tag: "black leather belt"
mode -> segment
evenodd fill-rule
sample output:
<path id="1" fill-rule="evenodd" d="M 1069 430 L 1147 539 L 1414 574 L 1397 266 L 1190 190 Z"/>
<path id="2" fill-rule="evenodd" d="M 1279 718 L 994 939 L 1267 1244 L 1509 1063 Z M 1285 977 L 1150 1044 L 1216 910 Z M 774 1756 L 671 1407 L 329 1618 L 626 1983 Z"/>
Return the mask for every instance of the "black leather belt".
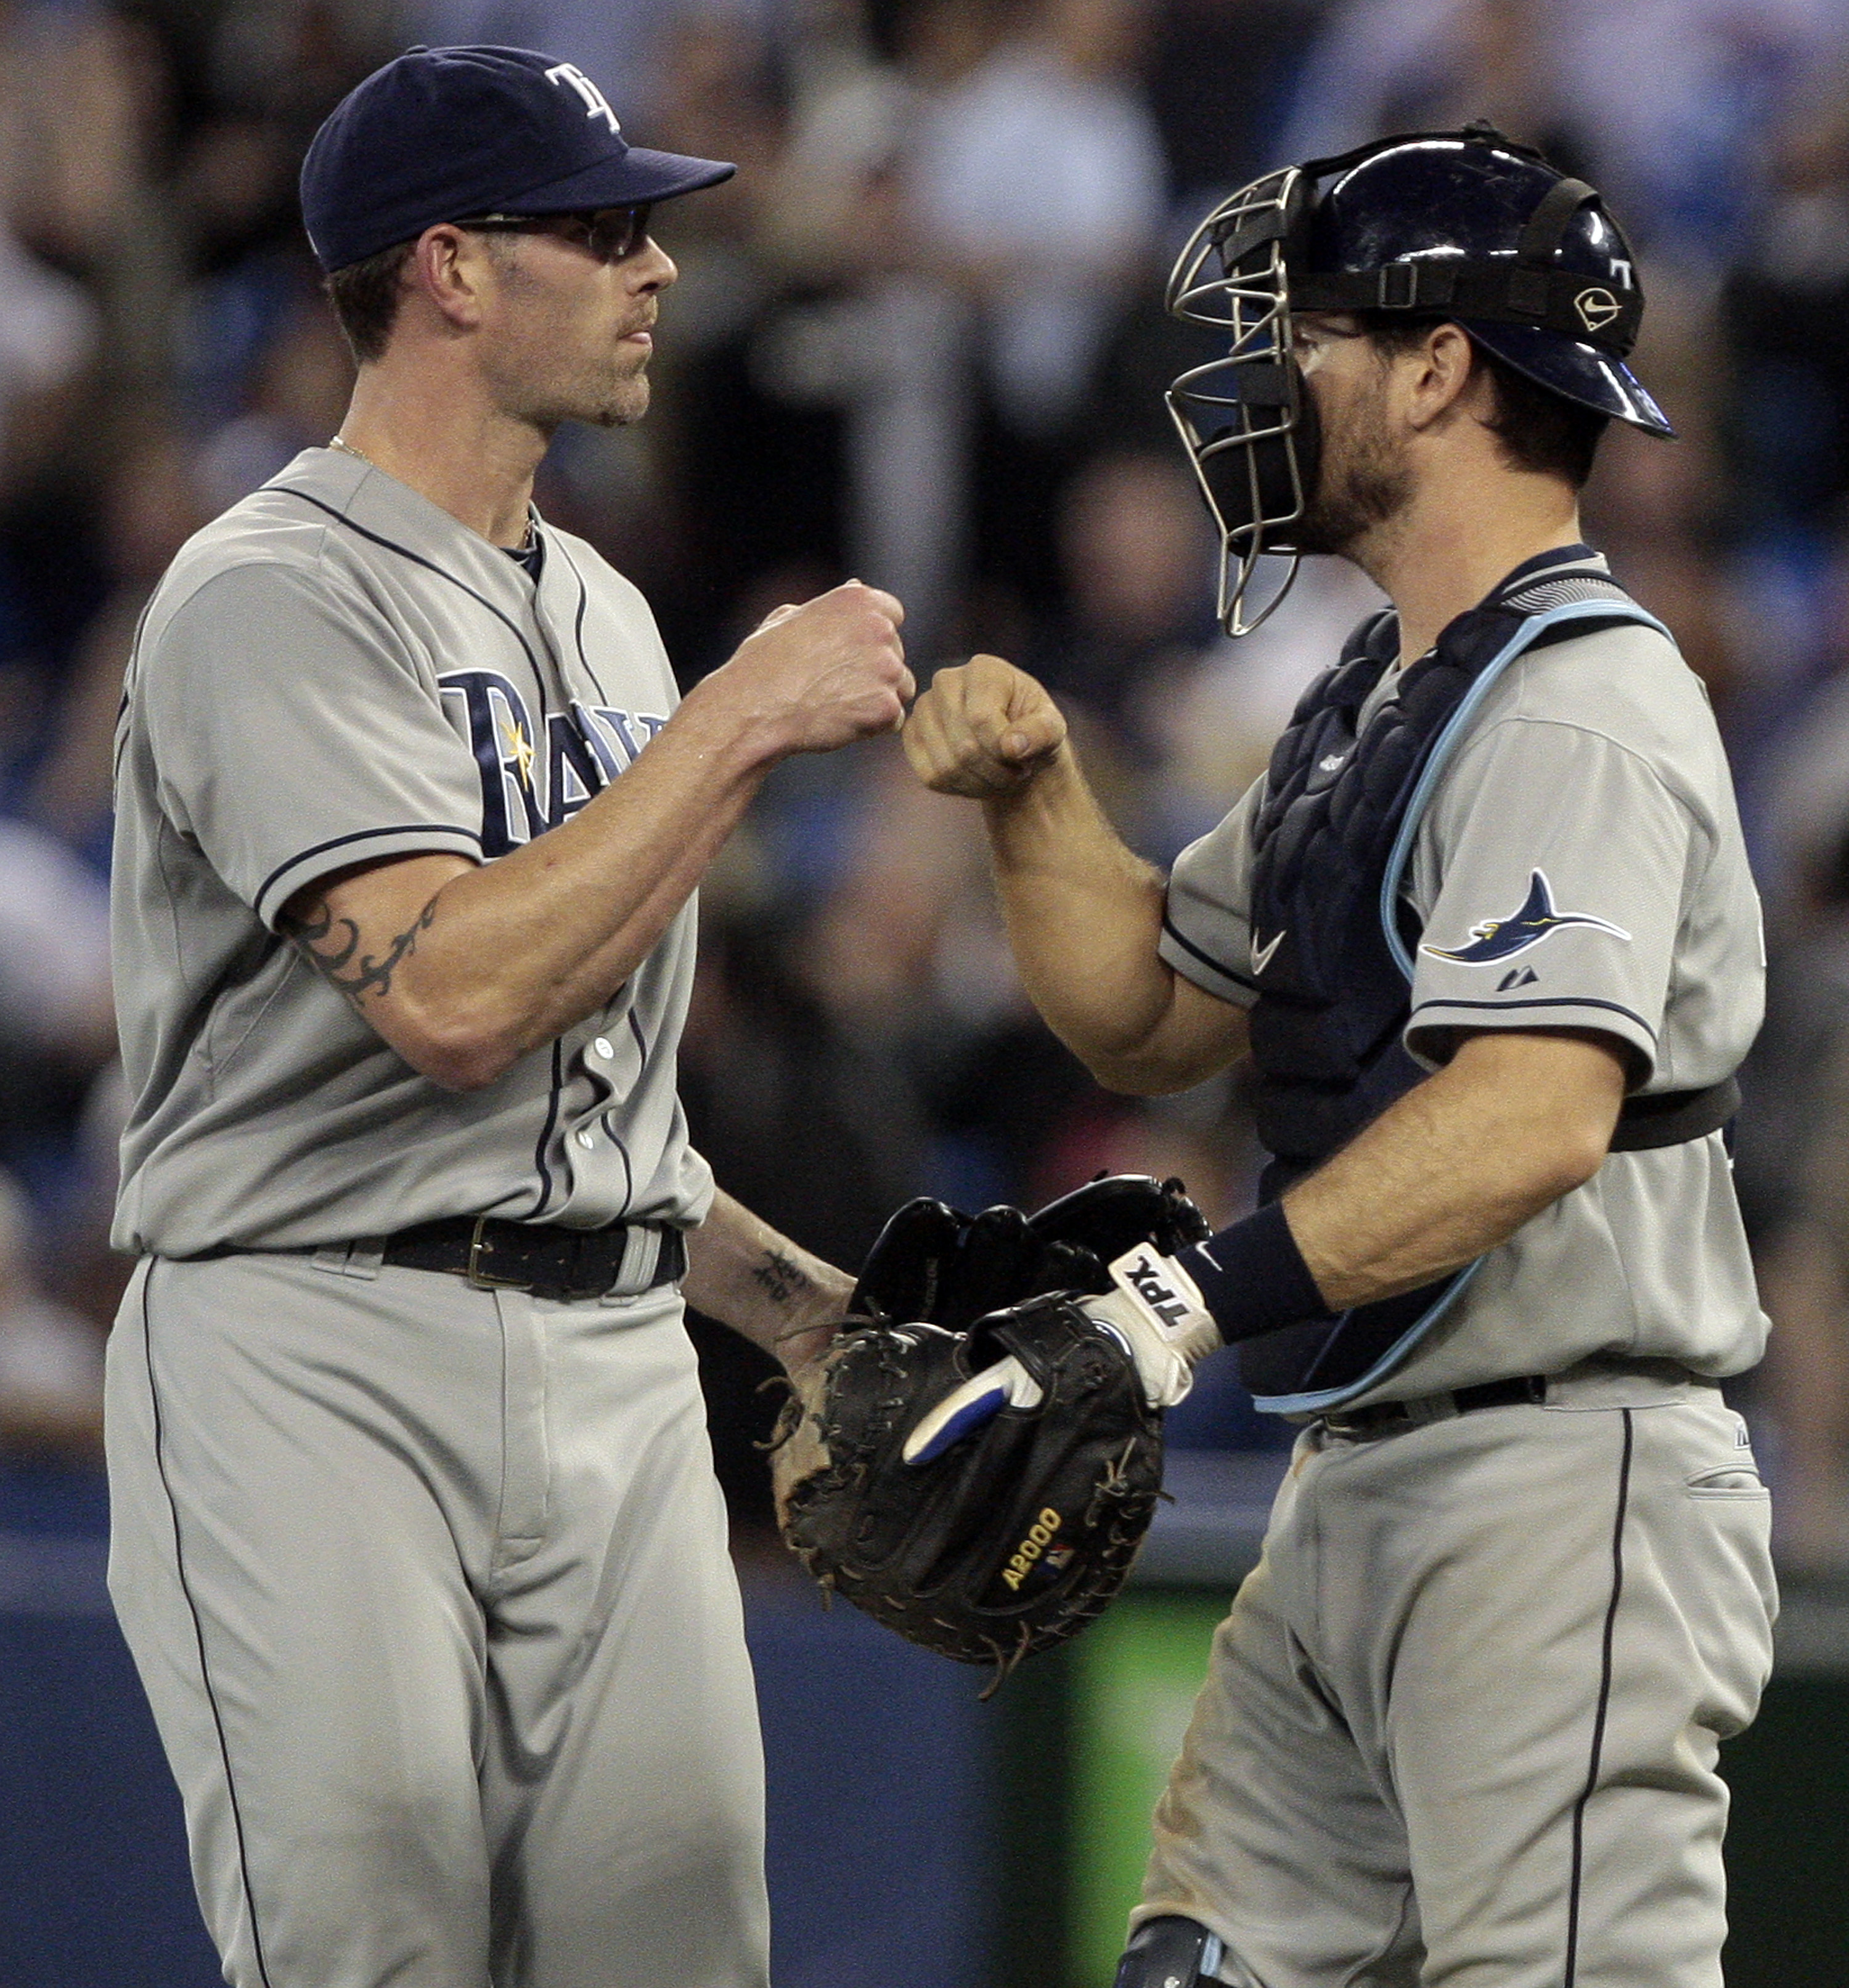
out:
<path id="1" fill-rule="evenodd" d="M 1387 1401 L 1349 1410 L 1338 1410 L 1320 1418 L 1327 1426 L 1340 1435 L 1371 1434 L 1398 1426 L 1444 1418 L 1447 1402 L 1451 1413 L 1461 1415 L 1485 1408 L 1506 1405 L 1543 1404 L 1546 1398 L 1546 1377 L 1526 1376 L 1476 1384 L 1443 1395 L 1421 1398 L 1417 1403 Z"/>
<path id="2" fill-rule="evenodd" d="M 1297 1420 L 1320 1419 L 1330 1430 L 1343 1435 L 1366 1435 L 1439 1421 L 1480 1409 L 1507 1405 L 1546 1404 L 1551 1377 L 1528 1376 L 1489 1381 L 1404 1401 L 1388 1401 Z M 1672 1359 L 1646 1357 L 1615 1363 L 1608 1370 L 1613 1373 L 1645 1375 L 1665 1382 L 1718 1390 L 1722 1383 L 1711 1377 L 1694 1373 Z M 1553 1379 L 1570 1379 L 1597 1363 L 1587 1363 Z"/>
<path id="3" fill-rule="evenodd" d="M 686 1273 L 687 1255 L 683 1230 L 668 1225 L 620 1223 L 595 1230 L 522 1223 L 497 1218 L 457 1216 L 437 1219 L 405 1229 L 385 1239 L 382 1261 L 390 1264 L 461 1275 L 477 1287 L 526 1290 L 536 1297 L 563 1300 L 602 1297 L 619 1284 L 633 1237 L 651 1232 L 659 1239 L 654 1267 L 644 1290 L 678 1281 Z"/>

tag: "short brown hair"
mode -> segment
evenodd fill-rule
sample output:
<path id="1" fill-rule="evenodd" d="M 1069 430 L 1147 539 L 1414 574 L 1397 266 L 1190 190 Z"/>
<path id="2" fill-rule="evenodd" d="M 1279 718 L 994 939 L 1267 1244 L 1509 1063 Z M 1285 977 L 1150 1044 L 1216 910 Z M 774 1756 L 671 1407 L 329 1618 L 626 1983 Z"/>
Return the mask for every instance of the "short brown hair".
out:
<path id="1" fill-rule="evenodd" d="M 1495 384 L 1498 412 L 1487 424 L 1498 438 L 1507 462 L 1517 470 L 1557 476 L 1577 491 L 1587 482 L 1609 417 L 1578 404 L 1530 379 L 1472 340 L 1474 361 L 1486 370 Z M 1409 350 L 1421 343 L 1440 319 L 1408 320 L 1395 316 L 1365 313 L 1358 314 L 1361 326 L 1378 350 L 1393 356 Z"/>
<path id="2" fill-rule="evenodd" d="M 417 243 L 413 240 L 397 243 L 328 275 L 325 285 L 342 331 L 357 363 L 375 362 L 384 355 L 399 312 L 403 275 Z"/>

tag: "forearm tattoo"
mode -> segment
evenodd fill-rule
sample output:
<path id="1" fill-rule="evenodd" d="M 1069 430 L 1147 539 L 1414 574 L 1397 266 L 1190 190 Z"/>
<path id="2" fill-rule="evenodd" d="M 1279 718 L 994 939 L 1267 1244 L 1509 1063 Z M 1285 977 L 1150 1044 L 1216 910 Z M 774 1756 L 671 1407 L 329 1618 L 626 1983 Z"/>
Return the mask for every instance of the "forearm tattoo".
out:
<path id="1" fill-rule="evenodd" d="M 754 1266 L 750 1274 L 772 1303 L 783 1307 L 813 1293 L 815 1287 L 812 1280 L 788 1255 L 773 1249 L 766 1251 L 762 1261 Z"/>
<path id="2" fill-rule="evenodd" d="M 361 935 L 356 922 L 346 918 L 336 918 L 324 902 L 318 907 L 318 916 L 282 918 L 281 927 L 319 972 L 358 1010 L 366 995 L 387 996 L 398 966 L 414 951 L 418 935 L 433 923 L 438 900 L 433 896 L 414 925 L 394 938 L 383 956 L 360 953 Z"/>

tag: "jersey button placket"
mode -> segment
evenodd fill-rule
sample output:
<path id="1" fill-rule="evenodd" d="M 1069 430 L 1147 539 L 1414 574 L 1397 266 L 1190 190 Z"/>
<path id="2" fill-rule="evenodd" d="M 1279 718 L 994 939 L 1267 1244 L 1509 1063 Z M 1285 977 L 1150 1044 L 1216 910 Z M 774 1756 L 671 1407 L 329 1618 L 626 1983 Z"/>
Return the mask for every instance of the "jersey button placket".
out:
<path id="1" fill-rule="evenodd" d="M 613 1063 L 617 1058 L 617 1051 L 607 1036 L 594 1036 L 584 1047 L 584 1061 L 587 1063 Z M 586 1154 L 597 1152 L 597 1134 L 587 1125 L 580 1125 L 574 1137 Z M 608 1071 L 600 1071 L 600 1076 L 608 1078 Z"/>
<path id="2" fill-rule="evenodd" d="M 600 1035 L 593 1039 L 587 1046 L 585 1053 L 586 1063 L 593 1064 L 608 1064 L 614 1058 L 614 1046 L 607 1036 Z M 579 1129 L 574 1136 L 580 1149 L 594 1151 L 597 1143 L 595 1134 L 589 1127 Z"/>

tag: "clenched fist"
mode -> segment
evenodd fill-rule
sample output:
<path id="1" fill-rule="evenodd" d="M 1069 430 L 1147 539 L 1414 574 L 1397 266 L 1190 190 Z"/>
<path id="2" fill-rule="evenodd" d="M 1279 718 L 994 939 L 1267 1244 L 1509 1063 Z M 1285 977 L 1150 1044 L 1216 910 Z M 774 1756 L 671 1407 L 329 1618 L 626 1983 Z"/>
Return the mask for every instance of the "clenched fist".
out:
<path id="1" fill-rule="evenodd" d="M 942 669 L 914 707 L 902 732 L 902 742 L 912 768 L 925 785 L 938 792 L 985 800 L 1016 793 L 1053 762 L 1066 739 L 1066 722 L 1043 687 L 1034 678 L 995 656 L 977 655 L 967 664 Z"/>
<path id="2" fill-rule="evenodd" d="M 899 630 L 904 613 L 895 597 L 855 580 L 800 604 L 773 610 L 722 668 L 713 672 L 690 695 L 728 709 L 742 730 L 772 761 L 796 752 L 828 751 L 862 739 L 898 729 L 915 684 L 904 662 Z"/>

